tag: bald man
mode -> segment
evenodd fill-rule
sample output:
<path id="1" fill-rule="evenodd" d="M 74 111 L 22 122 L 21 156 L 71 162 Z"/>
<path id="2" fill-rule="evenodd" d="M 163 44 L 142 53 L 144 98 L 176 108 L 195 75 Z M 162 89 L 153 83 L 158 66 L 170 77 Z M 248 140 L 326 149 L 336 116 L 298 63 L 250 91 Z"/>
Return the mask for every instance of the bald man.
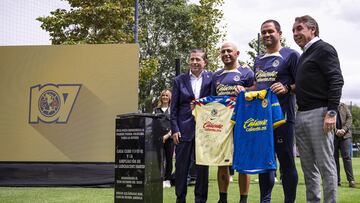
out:
<path id="1" fill-rule="evenodd" d="M 229 95 L 230 96 L 237 96 L 240 91 L 244 91 L 247 87 L 251 87 L 254 82 L 254 73 L 250 68 L 246 67 L 242 67 L 238 62 L 237 58 L 239 57 L 240 53 L 237 47 L 234 43 L 230 42 L 225 42 L 221 48 L 221 59 L 225 67 L 213 74 L 212 83 L 211 94 L 217 96 Z M 219 192 L 220 197 L 218 203 L 227 203 L 227 190 L 228 190 L 230 174 L 229 173 L 229 166 L 219 166 L 217 175 Z M 239 185 L 241 198 L 240 199 L 240 203 L 247 203 L 247 196 L 249 189 L 250 176 L 245 174 L 239 174 Z"/>

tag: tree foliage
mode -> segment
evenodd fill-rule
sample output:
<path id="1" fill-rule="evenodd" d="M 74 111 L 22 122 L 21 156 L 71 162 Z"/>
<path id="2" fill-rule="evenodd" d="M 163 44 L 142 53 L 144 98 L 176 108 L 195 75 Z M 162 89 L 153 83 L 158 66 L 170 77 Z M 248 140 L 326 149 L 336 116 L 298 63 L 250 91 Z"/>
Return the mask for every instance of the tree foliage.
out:
<path id="1" fill-rule="evenodd" d="M 49 13 L 52 15 L 45 17 L 39 17 L 36 19 L 42 23 L 41 28 L 49 32 L 52 44 L 78 44 L 82 43 L 87 44 L 110 43 L 118 43 L 133 42 L 133 32 L 132 30 L 134 22 L 133 14 L 134 12 L 133 0 L 123 0 L 119 1 L 113 0 L 68 0 L 71 9 L 68 11 L 64 9 L 57 9 Z"/>
<path id="2" fill-rule="evenodd" d="M 222 11 L 218 8 L 225 2 L 222 0 L 200 0 L 198 4 L 189 4 L 187 0 L 139 0 L 140 6 L 139 34 L 140 54 L 139 95 L 139 109 L 144 112 L 150 112 L 152 109 L 152 105 L 162 90 L 166 88 L 171 88 L 171 83 L 175 73 L 175 59 L 178 58 L 182 61 L 182 73 L 187 67 L 186 62 L 189 50 L 193 48 L 202 48 L 208 52 L 210 61 L 209 69 L 214 70 L 218 65 L 218 53 L 217 44 L 222 41 L 225 34 L 223 27 L 220 26 L 223 16 Z M 101 43 L 130 43 L 134 42 L 133 38 L 134 18 L 134 1 L 130 0 L 67 0 L 72 8 L 68 11 L 63 9 L 57 9 L 51 12 L 49 16 L 36 18 L 42 23 L 41 28 L 49 32 L 53 44 L 71 44 L 88 43 L 92 44 Z"/>
<path id="3" fill-rule="evenodd" d="M 218 26 L 222 19 L 223 15 L 222 11 L 217 8 L 222 5 L 223 0 L 201 0 L 199 5 L 189 4 L 183 0 L 163 1 L 165 0 L 154 0 L 150 1 L 142 1 L 141 6 L 141 17 L 140 26 L 142 30 L 142 36 L 140 37 L 141 53 L 141 61 L 155 58 L 159 61 L 152 78 L 147 75 L 141 75 L 140 77 L 140 83 L 152 85 L 140 86 L 140 109 L 143 111 L 149 111 L 151 107 L 161 90 L 171 87 L 171 82 L 175 75 L 175 58 L 181 59 L 182 64 L 181 68 L 182 72 L 187 68 L 187 58 L 189 50 L 193 48 L 202 48 L 208 53 L 210 60 L 209 69 L 213 70 L 219 65 L 217 59 L 218 55 L 217 43 L 222 40 L 225 34 L 221 31 L 221 27 Z M 146 68 L 142 66 L 141 69 Z"/>

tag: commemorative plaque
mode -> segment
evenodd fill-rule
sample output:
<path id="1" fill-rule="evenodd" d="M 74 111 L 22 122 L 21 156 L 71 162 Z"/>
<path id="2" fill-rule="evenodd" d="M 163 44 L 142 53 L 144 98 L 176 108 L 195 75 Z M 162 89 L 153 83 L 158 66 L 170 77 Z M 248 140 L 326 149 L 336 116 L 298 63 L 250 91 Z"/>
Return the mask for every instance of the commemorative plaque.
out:
<path id="1" fill-rule="evenodd" d="M 163 201 L 162 180 L 162 140 L 161 136 L 157 131 L 160 122 L 163 115 L 145 114 L 135 113 L 133 114 L 126 114 L 117 116 L 116 121 L 115 162 L 115 203 L 160 203 Z"/>

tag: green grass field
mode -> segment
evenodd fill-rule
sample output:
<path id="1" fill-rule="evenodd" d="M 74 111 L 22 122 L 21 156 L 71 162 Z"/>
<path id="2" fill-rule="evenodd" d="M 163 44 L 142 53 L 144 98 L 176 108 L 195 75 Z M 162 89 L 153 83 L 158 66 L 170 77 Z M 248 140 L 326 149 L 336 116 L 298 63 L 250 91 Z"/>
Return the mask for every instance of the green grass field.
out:
<path id="1" fill-rule="evenodd" d="M 113 188 L 81 188 L 73 187 L 69 188 L 55 187 L 0 187 L 0 203 L 58 203 L 62 202 L 81 203 L 110 203 L 114 201 L 114 192 Z M 360 202 L 360 185 L 356 188 L 349 188 L 343 169 L 341 169 L 342 185 L 338 190 L 338 203 L 353 203 Z M 211 167 L 210 170 L 208 203 L 215 203 L 218 199 L 218 193 L 216 177 L 217 167 Z M 301 203 L 305 202 L 305 188 L 302 171 L 299 162 L 298 157 L 296 160 L 299 174 L 299 182 L 297 190 L 297 201 L 295 202 Z M 257 177 L 255 174 L 250 177 L 252 178 L 248 202 L 253 203 L 259 202 L 259 190 L 258 183 L 254 181 Z M 238 203 L 239 199 L 239 194 L 236 178 L 230 185 L 228 193 L 228 203 Z M 283 202 L 282 184 L 277 183 L 273 189 L 272 198 L 272 202 L 277 203 Z M 164 203 L 171 203 L 175 202 L 174 187 L 164 189 Z M 360 180 L 360 158 L 353 158 L 353 165 L 355 180 Z M 194 186 L 189 186 L 188 191 L 187 202 L 191 203 L 194 202 Z"/>

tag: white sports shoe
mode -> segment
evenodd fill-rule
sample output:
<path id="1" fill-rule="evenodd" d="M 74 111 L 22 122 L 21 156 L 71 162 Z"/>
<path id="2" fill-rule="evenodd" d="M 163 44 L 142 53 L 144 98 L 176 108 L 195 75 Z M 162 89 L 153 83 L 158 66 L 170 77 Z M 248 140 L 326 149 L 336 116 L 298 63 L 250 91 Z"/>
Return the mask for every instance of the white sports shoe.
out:
<path id="1" fill-rule="evenodd" d="M 163 181 L 163 188 L 170 188 L 171 186 L 171 184 L 169 180 L 165 180 L 167 181 Z"/>

